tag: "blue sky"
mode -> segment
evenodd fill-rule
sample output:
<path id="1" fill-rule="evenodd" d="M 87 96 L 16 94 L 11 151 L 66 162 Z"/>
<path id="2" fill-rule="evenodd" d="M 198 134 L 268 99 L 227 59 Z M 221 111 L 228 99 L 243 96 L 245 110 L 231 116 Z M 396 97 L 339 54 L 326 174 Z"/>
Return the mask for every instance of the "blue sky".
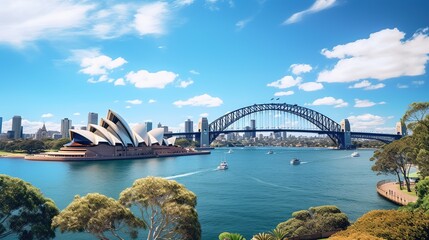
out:
<path id="1" fill-rule="evenodd" d="M 0 78 L 1 94 L 0 115 L 3 119 L 3 132 L 9 131 L 13 115 L 22 115 L 25 133 L 33 133 L 45 122 L 49 130 L 59 130 L 61 118 L 70 118 L 75 126 L 86 125 L 88 112 L 96 112 L 103 118 L 110 108 L 118 113 L 131 124 L 147 121 L 167 125 L 174 131 L 183 130 L 184 121 L 189 118 L 196 123 L 201 116 L 207 116 L 210 122 L 230 111 L 256 103 L 268 103 L 274 97 L 286 102 L 308 107 L 320 112 L 339 122 L 346 117 L 352 122 L 352 130 L 361 131 L 394 132 L 394 126 L 412 102 L 428 101 L 429 9 L 429 1 L 423 0 L 185 0 L 159 1 L 31 0 L 3 0 L 0 12 Z"/>

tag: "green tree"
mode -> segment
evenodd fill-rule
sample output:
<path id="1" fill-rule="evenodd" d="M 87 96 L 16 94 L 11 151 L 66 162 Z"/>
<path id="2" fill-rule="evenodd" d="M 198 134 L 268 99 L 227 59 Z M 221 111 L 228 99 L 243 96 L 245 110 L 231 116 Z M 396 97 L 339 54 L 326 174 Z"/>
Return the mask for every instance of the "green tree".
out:
<path id="1" fill-rule="evenodd" d="M 138 234 L 137 229 L 146 227 L 145 226 L 144 222 L 134 216 L 131 211 L 123 206 L 113 198 L 109 198 L 103 195 L 96 193 L 90 193 L 83 197 L 76 195 L 72 203 L 71 203 L 57 216 L 53 219 L 52 226 L 61 230 L 61 232 L 84 232 L 91 233 L 99 239 L 110 239 L 106 236 L 106 232 L 109 233 L 118 239 L 123 239 L 120 235 L 120 233 L 124 233 L 134 239 Z"/>
<path id="2" fill-rule="evenodd" d="M 51 226 L 52 218 L 57 215 L 59 211 L 52 200 L 45 198 L 39 190 L 30 184 L 18 178 L 11 177 L 0 173 L 0 238 L 3 238 L 14 235 L 19 239 L 24 239 L 28 240 L 35 239 L 50 239 L 55 237 L 55 233 Z"/>
<path id="3" fill-rule="evenodd" d="M 197 203 L 195 194 L 188 190 L 182 185 L 174 181 L 156 177 L 146 177 L 135 181 L 132 186 L 121 192 L 119 200 L 122 205 L 129 207 L 134 206 L 138 208 L 140 212 L 140 218 L 146 224 L 148 231 L 147 239 L 155 240 L 156 239 L 192 239 L 197 240 L 201 238 L 201 227 L 198 219 L 198 215 L 195 208 Z"/>
<path id="4" fill-rule="evenodd" d="M 283 233 L 285 233 L 285 237 L 294 237 L 313 234 L 333 231 L 340 230 L 347 228 L 350 224 L 346 215 L 343 213 L 335 206 L 326 205 L 326 206 L 311 207 L 309 210 L 303 210 L 292 213 L 292 218 L 277 225 L 277 229 Z"/>
<path id="5" fill-rule="evenodd" d="M 235 233 L 224 232 L 219 235 L 219 240 L 245 240 L 245 239 L 241 234 Z"/>
<path id="6" fill-rule="evenodd" d="M 421 180 L 417 183 L 415 188 L 418 199 L 415 203 L 410 203 L 406 206 L 400 208 L 404 210 L 415 211 L 423 211 L 429 214 L 429 178 L 424 178 L 426 179 Z"/>
<path id="7" fill-rule="evenodd" d="M 404 181 L 408 192 L 411 192 L 410 182 L 408 177 L 411 167 L 415 162 L 415 153 L 413 145 L 413 139 L 410 137 L 405 137 L 386 145 L 382 148 L 376 151 L 373 156 L 370 160 L 375 162 L 371 169 L 379 174 L 384 174 L 395 173 L 397 177 L 400 184 L 400 188 L 402 189 L 402 184 L 401 177 Z"/>
<path id="8" fill-rule="evenodd" d="M 365 214 L 346 230 L 336 233 L 332 237 L 332 239 L 378 239 L 401 240 L 429 239 L 429 215 L 420 211 L 415 212 L 394 210 L 374 210 Z"/>
<path id="9" fill-rule="evenodd" d="M 22 141 L 21 141 L 19 145 L 19 149 L 24 151 L 29 154 L 38 153 L 45 149 L 44 143 L 42 141 L 38 140 L 27 139 Z"/>

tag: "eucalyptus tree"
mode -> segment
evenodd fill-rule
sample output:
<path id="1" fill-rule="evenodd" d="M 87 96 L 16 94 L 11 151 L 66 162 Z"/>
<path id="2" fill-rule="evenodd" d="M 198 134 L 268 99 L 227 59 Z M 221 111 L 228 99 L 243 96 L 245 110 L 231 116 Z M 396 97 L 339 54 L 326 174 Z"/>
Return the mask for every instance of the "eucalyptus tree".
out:
<path id="1" fill-rule="evenodd" d="M 57 215 L 59 211 L 55 204 L 51 199 L 45 198 L 39 190 L 30 184 L 18 178 L 11 177 L 0 173 L 0 238 L 13 237 L 16 239 L 24 239 L 28 240 L 35 239 L 50 239 L 55 237 L 55 232 L 51 227 L 52 218 Z"/>
<path id="2" fill-rule="evenodd" d="M 147 227 L 147 240 L 166 239 L 190 239 L 197 240 L 201 239 L 201 227 L 198 219 L 198 215 L 195 208 L 197 203 L 195 194 L 187 189 L 182 185 L 173 180 L 169 180 L 157 177 L 146 177 L 135 181 L 131 187 L 121 192 L 119 200 L 121 204 L 127 207 L 133 207 L 137 209 L 139 213 L 140 220 L 144 222 Z"/>
<path id="3" fill-rule="evenodd" d="M 110 235 L 117 239 L 124 239 L 119 235 L 124 234 L 133 239 L 137 237 L 139 228 L 144 228 L 145 226 L 144 222 L 134 216 L 131 211 L 120 204 L 116 200 L 97 193 L 90 193 L 83 197 L 77 195 L 74 199 L 58 216 L 54 217 L 52 224 L 53 228 L 59 228 L 61 232 L 85 232 L 90 233 L 99 239 L 107 240 L 109 235 Z"/>

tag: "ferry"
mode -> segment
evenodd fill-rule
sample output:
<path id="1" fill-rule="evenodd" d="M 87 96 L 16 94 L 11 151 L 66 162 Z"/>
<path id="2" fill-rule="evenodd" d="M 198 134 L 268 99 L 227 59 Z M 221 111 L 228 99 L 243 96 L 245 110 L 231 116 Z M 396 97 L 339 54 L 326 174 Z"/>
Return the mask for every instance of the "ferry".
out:
<path id="1" fill-rule="evenodd" d="M 351 157 L 358 157 L 361 155 L 357 152 L 353 152 L 351 155 Z"/>
<path id="2" fill-rule="evenodd" d="M 222 161 L 218 167 L 216 168 L 219 170 L 224 170 L 228 169 L 228 165 L 226 161 Z"/>

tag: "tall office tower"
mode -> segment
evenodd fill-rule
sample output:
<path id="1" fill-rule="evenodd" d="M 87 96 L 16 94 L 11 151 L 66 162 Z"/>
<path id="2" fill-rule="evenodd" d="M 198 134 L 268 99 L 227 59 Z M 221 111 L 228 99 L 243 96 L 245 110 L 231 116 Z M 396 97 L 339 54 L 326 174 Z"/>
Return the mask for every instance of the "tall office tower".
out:
<path id="1" fill-rule="evenodd" d="M 152 122 L 148 121 L 145 122 L 146 131 L 148 132 L 152 130 L 153 129 Z"/>
<path id="2" fill-rule="evenodd" d="M 209 147 L 210 143 L 209 142 L 209 127 L 208 120 L 206 117 L 202 117 L 199 122 L 198 125 L 198 131 L 201 133 L 200 138 L 200 147 Z"/>
<path id="3" fill-rule="evenodd" d="M 14 131 L 14 139 L 18 139 L 22 138 L 22 128 L 21 124 L 22 120 L 21 116 L 14 116 L 12 120 L 12 131 Z"/>
<path id="4" fill-rule="evenodd" d="M 2 132 L 2 117 L 0 117 L 0 135 Z"/>
<path id="5" fill-rule="evenodd" d="M 88 128 L 89 130 L 89 125 L 92 124 L 93 124 L 97 125 L 98 123 L 98 113 L 89 112 L 88 115 Z"/>
<path id="6" fill-rule="evenodd" d="M 256 121 L 253 119 L 251 119 L 250 122 L 250 126 L 251 130 L 256 130 Z M 251 133 L 251 137 L 254 138 L 256 138 L 256 131 L 255 131 Z"/>
<path id="7" fill-rule="evenodd" d="M 68 119 L 69 118 L 65 118 L 61 120 L 61 132 L 62 138 L 69 138 L 70 136 L 69 129 L 71 129 L 72 124 L 72 120 Z"/>
<path id="8" fill-rule="evenodd" d="M 189 118 L 186 122 L 185 120 L 185 133 L 189 133 L 193 132 L 193 120 L 192 122 Z M 186 135 L 186 139 L 187 139 L 191 141 L 193 140 L 193 135 Z"/>

